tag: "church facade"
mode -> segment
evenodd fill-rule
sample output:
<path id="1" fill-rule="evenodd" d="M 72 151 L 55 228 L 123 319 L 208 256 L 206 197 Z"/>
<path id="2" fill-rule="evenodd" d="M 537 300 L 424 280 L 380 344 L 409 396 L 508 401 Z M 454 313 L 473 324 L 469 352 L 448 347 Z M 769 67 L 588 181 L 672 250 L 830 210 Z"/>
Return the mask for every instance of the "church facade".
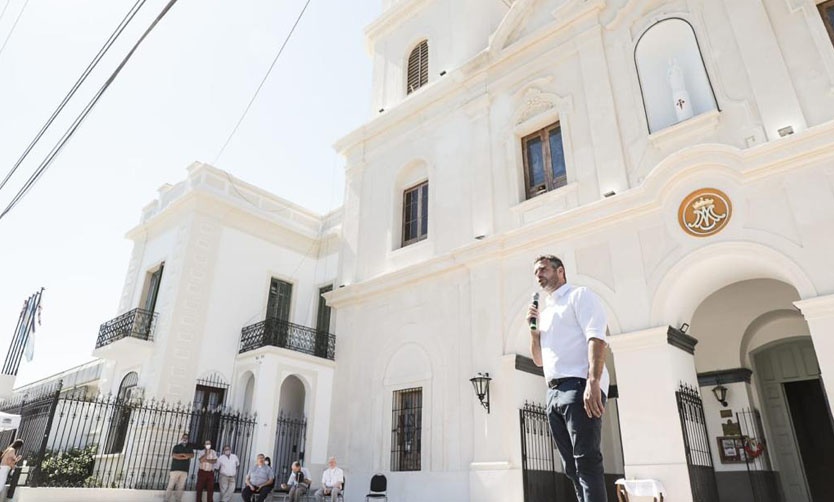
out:
<path id="1" fill-rule="evenodd" d="M 203 164 L 191 165 L 185 182 L 164 186 L 128 237 L 135 242 L 118 314 L 153 317 L 153 338 L 125 337 L 96 345 L 102 361 L 100 390 L 119 394 L 126 378 L 146 396 L 229 405 L 258 415 L 255 445 L 270 450 L 290 415 L 304 418 L 306 430 L 291 450 L 318 474 L 332 454 L 348 474 L 347 500 L 362 499 L 372 474 L 386 473 L 390 498 L 402 501 L 537 500 L 536 489 L 562 489 L 566 481 L 548 440 L 538 453 L 529 447 L 546 389 L 540 370 L 531 364 L 525 314 L 535 287 L 531 261 L 543 253 L 562 257 L 570 284 L 590 287 L 602 298 L 610 321 L 608 367 L 614 384 L 603 424 L 603 454 L 612 498 L 615 478 L 656 480 L 665 487 L 666 501 L 819 500 L 834 442 L 827 389 L 834 389 L 834 236 L 834 48 L 830 37 L 834 6 L 812 0 L 385 0 L 381 16 L 365 30 L 373 65 L 373 118 L 335 143 L 347 162 L 344 207 L 319 216 Z M 472 382 L 488 375 L 489 392 L 477 397 Z"/>

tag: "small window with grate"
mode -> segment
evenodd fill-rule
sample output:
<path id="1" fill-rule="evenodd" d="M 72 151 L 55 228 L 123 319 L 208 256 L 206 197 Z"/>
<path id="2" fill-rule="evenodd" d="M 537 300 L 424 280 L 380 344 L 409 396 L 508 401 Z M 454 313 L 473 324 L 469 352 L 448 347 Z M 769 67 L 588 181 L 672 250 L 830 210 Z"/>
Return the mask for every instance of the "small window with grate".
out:
<path id="1" fill-rule="evenodd" d="M 402 246 L 406 246 L 422 240 L 427 237 L 428 218 L 428 182 L 424 182 L 411 188 L 407 189 L 403 192 Z"/>
<path id="2" fill-rule="evenodd" d="M 422 388 L 412 388 L 393 392 L 392 430 L 391 445 L 391 471 L 421 471 L 422 394 Z"/>
<path id="3" fill-rule="evenodd" d="M 417 45 L 411 52 L 408 59 L 407 68 L 407 94 L 410 94 L 426 84 L 428 80 L 428 44 L 426 39 Z"/>
<path id="4" fill-rule="evenodd" d="M 556 122 L 522 139 L 522 144 L 526 191 L 526 195 L 528 199 L 563 186 L 567 185 L 565 158 L 560 124 Z"/>

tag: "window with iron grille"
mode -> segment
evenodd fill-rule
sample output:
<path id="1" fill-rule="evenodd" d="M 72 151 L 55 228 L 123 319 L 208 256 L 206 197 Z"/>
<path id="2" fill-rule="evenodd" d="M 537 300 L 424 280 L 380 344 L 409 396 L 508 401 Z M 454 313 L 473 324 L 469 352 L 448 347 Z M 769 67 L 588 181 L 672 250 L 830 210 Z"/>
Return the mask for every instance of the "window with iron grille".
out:
<path id="1" fill-rule="evenodd" d="M 526 191 L 526 195 L 528 199 L 563 186 L 567 185 L 565 158 L 560 124 L 556 122 L 522 139 L 522 144 Z"/>
<path id="2" fill-rule="evenodd" d="M 393 392 L 391 451 L 391 471 L 421 471 L 421 441 L 422 419 L 422 388 L 412 388 Z"/>
<path id="3" fill-rule="evenodd" d="M 424 182 L 420 184 L 404 191 L 403 198 L 402 247 L 427 238 L 428 214 L 428 182 Z"/>
<path id="4" fill-rule="evenodd" d="M 407 72 L 407 94 L 410 94 L 426 84 L 428 80 L 428 44 L 426 39 L 417 45 L 411 52 L 408 59 Z"/>

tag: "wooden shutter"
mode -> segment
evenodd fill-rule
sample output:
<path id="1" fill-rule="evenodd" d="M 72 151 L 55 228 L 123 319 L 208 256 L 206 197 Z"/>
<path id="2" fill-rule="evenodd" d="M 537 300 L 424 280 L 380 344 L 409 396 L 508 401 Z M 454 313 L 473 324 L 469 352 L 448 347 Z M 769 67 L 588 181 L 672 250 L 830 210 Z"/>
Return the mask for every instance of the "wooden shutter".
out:
<path id="1" fill-rule="evenodd" d="M 408 59 L 407 78 L 407 94 L 411 93 L 427 83 L 428 79 L 428 45 L 426 39 L 417 45 L 411 52 Z"/>

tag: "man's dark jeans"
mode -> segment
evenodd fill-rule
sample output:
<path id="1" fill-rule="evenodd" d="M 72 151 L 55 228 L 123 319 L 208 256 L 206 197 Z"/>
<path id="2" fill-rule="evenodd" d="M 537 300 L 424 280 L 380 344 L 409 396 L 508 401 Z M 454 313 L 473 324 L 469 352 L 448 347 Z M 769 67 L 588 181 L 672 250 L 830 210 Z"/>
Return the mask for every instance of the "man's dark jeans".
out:
<path id="1" fill-rule="evenodd" d="M 607 502 L 607 497 L 604 478 L 603 458 L 600 450 L 601 434 L 601 418 L 589 418 L 584 410 L 583 396 L 587 380 L 579 378 L 571 378 L 548 390 L 547 397 L 547 411 L 551 432 L 560 453 L 567 477 L 573 482 L 578 502 Z M 603 393 L 603 404 L 606 399 Z"/>

